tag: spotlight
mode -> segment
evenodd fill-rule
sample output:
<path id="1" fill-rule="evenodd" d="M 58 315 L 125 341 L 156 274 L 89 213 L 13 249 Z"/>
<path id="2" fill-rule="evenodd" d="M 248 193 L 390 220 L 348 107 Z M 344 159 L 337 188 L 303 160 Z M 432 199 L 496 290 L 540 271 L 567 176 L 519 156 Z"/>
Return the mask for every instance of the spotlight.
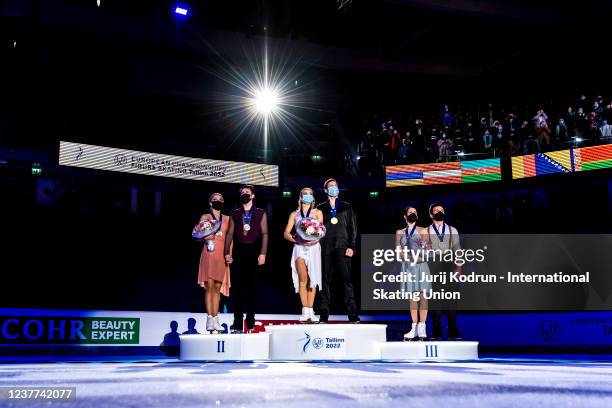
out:
<path id="1" fill-rule="evenodd" d="M 176 4 L 174 8 L 174 13 L 178 16 L 176 17 L 184 18 L 188 17 L 190 13 L 190 8 L 188 5 L 184 4 Z"/>
<path id="2" fill-rule="evenodd" d="M 580 143 L 584 140 L 580 137 L 575 137 L 575 141 L 576 143 Z"/>
<path id="3" fill-rule="evenodd" d="M 268 115 L 275 112 L 278 108 L 279 102 L 278 92 L 273 89 L 267 88 L 263 88 L 254 93 L 253 103 L 255 108 L 257 112 L 264 115 Z"/>

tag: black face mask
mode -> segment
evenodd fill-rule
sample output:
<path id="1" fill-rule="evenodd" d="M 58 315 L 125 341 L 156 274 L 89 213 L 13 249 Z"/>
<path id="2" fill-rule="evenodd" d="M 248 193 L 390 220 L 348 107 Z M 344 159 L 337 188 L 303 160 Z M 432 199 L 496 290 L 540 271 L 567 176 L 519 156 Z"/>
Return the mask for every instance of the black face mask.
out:
<path id="1" fill-rule="evenodd" d="M 436 221 L 443 221 L 445 217 L 445 216 L 444 212 L 438 212 L 433 215 L 433 219 Z"/>
<path id="2" fill-rule="evenodd" d="M 406 219 L 408 223 L 412 223 L 416 222 L 418 218 L 416 214 L 412 213 L 406 216 Z"/>
<path id="3" fill-rule="evenodd" d="M 211 206 L 212 209 L 216 210 L 221 211 L 223 207 L 223 202 L 216 200 L 214 201 L 212 201 Z"/>
<path id="4" fill-rule="evenodd" d="M 250 194 L 246 193 L 242 193 L 240 197 L 240 200 L 242 204 L 246 204 L 250 202 L 251 201 L 251 197 Z"/>

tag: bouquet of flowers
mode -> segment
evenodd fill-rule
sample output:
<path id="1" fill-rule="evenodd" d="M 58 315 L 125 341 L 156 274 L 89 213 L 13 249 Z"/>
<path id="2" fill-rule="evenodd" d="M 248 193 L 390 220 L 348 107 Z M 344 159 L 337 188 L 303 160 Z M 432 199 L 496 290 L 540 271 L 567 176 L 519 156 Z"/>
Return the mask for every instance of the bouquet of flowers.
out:
<path id="1" fill-rule="evenodd" d="M 192 236 L 197 239 L 201 239 L 207 236 L 217 233 L 221 226 L 221 222 L 214 220 L 204 220 L 197 224 L 194 228 L 192 232 Z M 214 239 L 206 240 L 207 246 L 207 250 L 210 252 L 214 251 L 215 247 Z"/>
<path id="2" fill-rule="evenodd" d="M 296 226 L 296 232 L 299 237 L 304 241 L 311 241 L 323 238 L 325 236 L 326 230 L 325 228 L 317 219 L 309 217 L 305 217 L 307 218 L 302 218 Z"/>

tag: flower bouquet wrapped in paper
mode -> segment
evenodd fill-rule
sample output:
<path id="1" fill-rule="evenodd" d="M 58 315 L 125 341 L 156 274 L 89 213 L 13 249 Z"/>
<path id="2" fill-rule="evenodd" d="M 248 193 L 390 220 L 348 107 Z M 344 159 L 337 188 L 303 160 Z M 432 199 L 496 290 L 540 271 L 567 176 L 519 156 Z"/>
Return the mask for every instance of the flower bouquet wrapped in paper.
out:
<path id="1" fill-rule="evenodd" d="M 300 239 L 304 241 L 311 241 L 323 238 L 325 236 L 326 230 L 325 228 L 317 219 L 309 217 L 301 218 L 296 227 L 296 232 Z"/>
<path id="2" fill-rule="evenodd" d="M 195 226 L 192 232 L 192 236 L 197 239 L 202 239 L 207 236 L 215 234 L 219 231 L 222 223 L 217 220 L 212 219 L 202 221 Z M 214 239 L 206 240 L 208 252 L 212 252 L 215 248 L 215 244 Z"/>

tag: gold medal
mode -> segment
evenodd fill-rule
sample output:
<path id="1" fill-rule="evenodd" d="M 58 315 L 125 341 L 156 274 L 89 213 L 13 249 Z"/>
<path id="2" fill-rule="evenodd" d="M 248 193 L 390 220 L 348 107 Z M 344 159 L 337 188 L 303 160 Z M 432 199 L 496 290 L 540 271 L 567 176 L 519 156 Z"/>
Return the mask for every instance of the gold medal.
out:
<path id="1" fill-rule="evenodd" d="M 330 221 L 333 224 L 337 224 L 338 222 L 338 221 L 337 217 L 332 217 Z"/>

